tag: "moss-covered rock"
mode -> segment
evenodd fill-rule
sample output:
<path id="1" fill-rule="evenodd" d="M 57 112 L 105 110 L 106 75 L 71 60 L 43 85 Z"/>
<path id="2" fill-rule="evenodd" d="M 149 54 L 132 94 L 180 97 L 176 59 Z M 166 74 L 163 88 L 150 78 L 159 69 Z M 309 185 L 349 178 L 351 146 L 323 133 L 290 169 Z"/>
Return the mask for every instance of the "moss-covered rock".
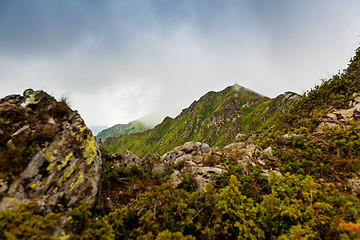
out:
<path id="1" fill-rule="evenodd" d="M 70 210 L 78 203 L 83 200 L 89 203 L 93 203 L 98 190 L 98 183 L 101 172 L 101 160 L 96 141 L 78 113 L 70 109 L 64 100 L 59 102 L 49 95 L 42 91 L 34 91 L 30 89 L 24 92 L 24 96 L 9 96 L 0 101 L 1 122 L 0 127 L 3 133 L 0 140 L 5 143 L 0 148 L 0 163 L 2 167 L 0 173 L 1 184 L 0 201 L 0 210 L 9 209 L 16 209 L 20 203 L 27 203 L 31 201 L 36 201 L 43 212 L 66 212 Z"/>

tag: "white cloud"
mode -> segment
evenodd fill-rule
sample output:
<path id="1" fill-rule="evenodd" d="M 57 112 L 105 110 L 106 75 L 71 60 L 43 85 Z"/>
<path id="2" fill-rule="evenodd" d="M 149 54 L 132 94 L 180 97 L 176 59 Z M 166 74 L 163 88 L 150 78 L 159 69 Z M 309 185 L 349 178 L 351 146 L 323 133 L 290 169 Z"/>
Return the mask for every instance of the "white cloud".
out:
<path id="1" fill-rule="evenodd" d="M 88 125 L 109 125 L 128 122 L 154 111 L 164 115 L 174 116 L 210 90 L 220 90 L 236 82 L 265 95 L 272 97 L 289 90 L 301 93 L 319 83 L 321 78 L 328 77 L 345 67 L 360 42 L 359 13 L 360 1 L 303 1 L 298 3 L 293 1 L 282 1 L 267 3 L 260 1 L 184 1 L 173 3 L 154 1 L 131 2 L 127 1 L 105 1 L 90 3 L 86 1 L 66 2 L 61 1 L 28 3 L 24 0 L 15 4 L 11 1 L 1 1 L 0 7 L 0 96 L 23 92 L 26 88 L 43 89 L 58 97 L 69 96 L 73 108 L 78 109 Z"/>

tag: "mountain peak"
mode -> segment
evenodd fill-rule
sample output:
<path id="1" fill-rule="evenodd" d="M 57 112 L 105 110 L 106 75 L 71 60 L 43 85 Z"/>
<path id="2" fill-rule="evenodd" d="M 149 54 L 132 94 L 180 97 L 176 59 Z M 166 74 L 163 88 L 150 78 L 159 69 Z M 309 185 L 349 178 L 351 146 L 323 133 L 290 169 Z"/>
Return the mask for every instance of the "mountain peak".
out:
<path id="1" fill-rule="evenodd" d="M 232 87 L 237 91 L 238 91 L 244 88 L 245 87 L 240 86 L 239 84 L 235 83 Z"/>
<path id="2" fill-rule="evenodd" d="M 255 91 L 240 85 L 238 83 L 234 83 L 236 84 L 230 86 L 227 88 L 226 89 L 232 90 L 238 92 L 245 93 L 249 93 L 255 96 L 256 94 L 258 97 L 269 98 Z"/>

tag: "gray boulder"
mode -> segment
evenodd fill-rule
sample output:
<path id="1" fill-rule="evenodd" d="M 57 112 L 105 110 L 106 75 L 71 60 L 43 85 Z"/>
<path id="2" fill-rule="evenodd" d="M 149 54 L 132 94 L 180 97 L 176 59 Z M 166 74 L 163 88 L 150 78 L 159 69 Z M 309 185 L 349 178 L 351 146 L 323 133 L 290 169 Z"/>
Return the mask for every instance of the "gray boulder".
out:
<path id="1" fill-rule="evenodd" d="M 37 116 L 37 111 L 44 111 L 49 115 L 49 120 L 26 122 L 23 126 L 13 133 L 5 133 L 11 138 L 7 145 L 12 149 L 17 149 L 24 134 L 29 137 L 24 139 L 31 139 L 32 134 L 37 134 L 39 130 L 43 130 L 43 135 L 35 135 L 40 147 L 34 148 L 34 153 L 29 159 L 20 172 L 10 175 L 0 170 L 0 210 L 9 209 L 15 209 L 21 204 L 36 201 L 43 212 L 66 212 L 70 210 L 78 203 L 83 200 L 92 204 L 98 191 L 98 183 L 100 178 L 102 163 L 99 148 L 91 132 L 86 126 L 78 113 L 73 111 L 64 104 L 57 102 L 54 98 L 42 91 L 25 90 L 24 97 L 18 97 L 19 101 L 15 101 L 14 98 L 6 98 L 0 101 L 0 105 L 10 103 L 6 100 L 11 99 L 12 109 L 16 109 L 27 116 Z M 12 128 L 16 129 L 16 122 Z M 41 144 L 40 139 L 44 139 Z M 11 176 L 6 178 L 4 176 Z"/>

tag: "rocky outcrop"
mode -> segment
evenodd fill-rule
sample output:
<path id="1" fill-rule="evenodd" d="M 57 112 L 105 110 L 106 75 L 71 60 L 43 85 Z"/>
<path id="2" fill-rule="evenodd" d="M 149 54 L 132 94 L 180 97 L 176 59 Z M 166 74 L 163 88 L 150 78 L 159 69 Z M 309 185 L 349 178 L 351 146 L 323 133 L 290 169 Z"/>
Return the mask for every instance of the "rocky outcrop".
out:
<path id="1" fill-rule="evenodd" d="M 217 181 L 222 174 L 226 173 L 229 168 L 227 162 L 229 161 L 242 167 L 244 174 L 249 174 L 250 167 L 260 166 L 262 170 L 263 175 L 267 177 L 272 173 L 282 176 L 279 170 L 270 168 L 266 166 L 265 159 L 269 159 L 273 157 L 272 149 L 269 147 L 263 150 L 254 144 L 242 142 L 233 143 L 223 147 L 210 148 L 208 144 L 199 142 L 187 142 L 166 153 L 158 159 L 152 156 L 141 159 L 137 158 L 133 153 L 126 151 L 119 155 L 115 154 L 110 155 L 110 160 L 117 167 L 123 167 L 127 168 L 134 165 L 138 167 L 150 168 L 152 174 L 162 177 L 165 179 L 168 177 L 175 188 L 180 187 L 186 180 L 186 176 L 192 176 L 197 186 L 197 191 L 202 192 L 208 184 L 216 186 Z M 126 161 L 124 155 L 130 156 Z"/>
<path id="2" fill-rule="evenodd" d="M 325 127 L 336 128 L 341 128 L 341 125 L 345 125 L 350 121 L 356 120 L 360 120 L 360 93 L 354 93 L 353 95 L 353 99 L 349 104 L 350 108 L 346 109 L 335 109 L 328 113 L 324 116 L 322 117 L 321 122 L 316 129 L 317 134 L 318 133 L 323 133 Z"/>
<path id="3" fill-rule="evenodd" d="M 186 142 L 184 145 L 176 147 L 171 151 L 166 153 L 161 157 L 160 162 L 154 165 L 153 171 L 161 166 L 163 167 L 168 166 L 175 165 L 176 169 L 173 173 L 170 174 L 170 178 L 171 182 L 174 187 L 178 187 L 184 182 L 186 174 L 191 173 L 194 177 L 198 187 L 197 190 L 199 191 L 203 191 L 207 184 L 215 184 L 216 180 L 220 175 L 226 171 L 226 165 L 220 164 L 213 166 L 207 166 L 210 164 L 207 163 L 208 159 L 214 151 L 214 149 L 210 148 L 208 144 L 204 143 L 196 142 L 197 143 L 190 142 Z M 167 173 L 163 171 L 162 174 Z"/>
<path id="4" fill-rule="evenodd" d="M 79 202 L 83 200 L 89 203 L 93 203 L 98 190 L 98 183 L 101 172 L 101 158 L 98 146 L 91 132 L 85 125 L 79 114 L 69 108 L 64 100 L 59 102 L 49 95 L 42 91 L 34 91 L 30 89 L 25 91 L 23 96 L 13 95 L 0 100 L 1 123 L 0 146 L 0 162 L 1 166 L 0 175 L 0 210 L 17 208 L 19 204 L 35 201 L 44 212 L 65 212 L 70 210 Z M 16 152 L 20 154 L 14 156 Z"/>

